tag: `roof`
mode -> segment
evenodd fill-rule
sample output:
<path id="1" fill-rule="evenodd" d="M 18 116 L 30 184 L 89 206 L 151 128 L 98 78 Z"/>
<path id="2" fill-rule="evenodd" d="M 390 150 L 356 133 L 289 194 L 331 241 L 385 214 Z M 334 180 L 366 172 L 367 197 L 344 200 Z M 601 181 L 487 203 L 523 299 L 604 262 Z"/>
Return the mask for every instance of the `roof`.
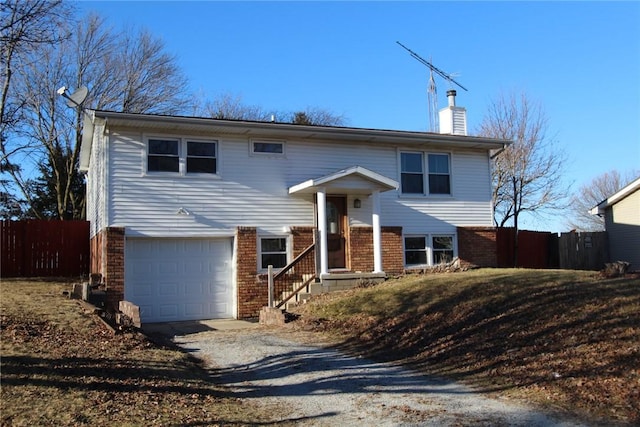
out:
<path id="1" fill-rule="evenodd" d="M 391 143 L 430 147 L 443 149 L 452 147 L 491 150 L 502 149 L 512 141 L 492 138 L 444 134 L 425 132 L 330 126 L 304 125 L 288 123 L 251 121 L 179 116 L 125 113 L 97 110 L 87 110 L 85 123 L 80 158 L 80 169 L 87 171 L 89 164 L 89 157 L 93 140 L 93 125 L 103 120 L 107 127 L 138 129 L 143 128 L 150 131 L 181 133 L 200 133 L 257 138 L 292 138 L 315 141 L 343 141 L 353 143 L 378 144 L 387 144 Z"/>
<path id="2" fill-rule="evenodd" d="M 590 213 L 596 215 L 600 215 L 604 213 L 605 209 L 617 203 L 640 189 L 640 177 L 639 177 L 606 199 L 602 201 L 597 205 L 590 210 Z"/>

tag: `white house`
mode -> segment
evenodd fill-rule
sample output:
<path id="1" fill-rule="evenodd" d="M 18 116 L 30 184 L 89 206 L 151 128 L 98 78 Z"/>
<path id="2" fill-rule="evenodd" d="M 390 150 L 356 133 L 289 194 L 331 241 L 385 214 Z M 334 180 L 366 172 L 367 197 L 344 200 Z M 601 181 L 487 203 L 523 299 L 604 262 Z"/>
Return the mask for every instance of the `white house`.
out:
<path id="1" fill-rule="evenodd" d="M 508 141 L 466 136 L 466 117 L 450 105 L 450 120 L 465 119 L 465 126 L 453 123 L 446 129 L 459 129 L 451 134 L 226 120 L 203 118 L 133 114 L 89 110 L 85 121 L 80 164 L 87 177 L 87 216 L 91 223 L 92 273 L 101 273 L 110 306 L 123 298 L 141 307 L 143 323 L 208 318 L 253 318 L 267 302 L 267 287 L 263 276 L 270 264 L 278 271 L 306 252 L 316 259 L 312 275 L 324 285 L 345 277 L 379 278 L 417 268 L 424 268 L 459 257 L 462 261 L 480 265 L 495 265 L 495 233 L 492 226 L 490 151 L 502 148 Z"/>
<path id="2" fill-rule="evenodd" d="M 639 177 L 591 209 L 589 213 L 604 216 L 609 245 L 609 256 L 611 261 L 625 261 L 630 263 L 629 271 L 640 271 L 640 177 Z"/>

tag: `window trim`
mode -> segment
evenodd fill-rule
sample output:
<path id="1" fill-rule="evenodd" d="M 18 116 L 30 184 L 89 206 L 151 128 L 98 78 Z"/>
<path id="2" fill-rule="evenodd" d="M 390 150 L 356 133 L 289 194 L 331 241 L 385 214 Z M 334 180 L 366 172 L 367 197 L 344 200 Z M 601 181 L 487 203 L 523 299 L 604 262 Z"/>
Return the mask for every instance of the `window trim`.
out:
<path id="1" fill-rule="evenodd" d="M 220 178 L 221 171 L 220 140 L 216 139 L 210 139 L 194 137 L 170 135 L 166 135 L 148 134 L 143 136 L 142 140 L 144 145 L 142 152 L 142 176 L 165 177 L 197 177 Z M 168 171 L 150 171 L 148 167 L 149 151 L 149 140 L 169 140 L 178 142 L 178 172 Z M 196 172 L 187 172 L 188 146 L 188 142 L 210 143 L 215 145 L 216 173 Z"/>
<path id="2" fill-rule="evenodd" d="M 257 264 L 258 271 L 263 272 L 268 272 L 268 265 L 263 267 L 262 262 L 262 239 L 285 239 L 285 249 L 284 253 L 286 257 L 285 266 L 291 261 L 291 243 L 289 235 L 275 235 L 265 234 L 263 235 L 258 235 L 257 242 Z M 266 252 L 266 254 L 281 254 L 284 252 Z M 280 271 L 284 266 L 282 267 L 273 267 L 274 271 Z"/>
<path id="3" fill-rule="evenodd" d="M 451 198 L 454 196 L 453 187 L 453 153 L 446 151 L 425 151 L 399 148 L 397 154 L 397 160 L 399 179 L 400 184 L 398 190 L 399 197 L 408 198 L 414 197 L 417 198 Z M 402 153 L 415 154 L 422 154 L 422 177 L 423 193 L 404 193 L 402 186 L 402 177 L 403 173 L 402 166 Z M 430 181 L 429 179 L 432 174 L 429 169 L 429 155 L 447 155 L 448 161 L 449 193 L 429 193 L 429 187 Z M 437 175 L 445 175 L 443 174 L 434 174 Z"/>
<path id="4" fill-rule="evenodd" d="M 282 158 L 286 157 L 286 141 L 282 140 L 262 139 L 251 139 L 249 145 L 249 155 L 259 157 L 275 157 Z M 272 152 L 263 152 L 255 151 L 255 143 L 274 144 L 280 144 L 282 147 L 282 153 Z"/>

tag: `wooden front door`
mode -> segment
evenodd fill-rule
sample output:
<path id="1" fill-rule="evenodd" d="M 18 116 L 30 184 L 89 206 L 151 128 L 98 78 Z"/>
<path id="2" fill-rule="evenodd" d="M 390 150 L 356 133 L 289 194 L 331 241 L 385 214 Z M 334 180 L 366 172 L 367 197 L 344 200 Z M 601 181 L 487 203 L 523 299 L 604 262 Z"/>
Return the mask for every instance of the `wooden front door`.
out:
<path id="1" fill-rule="evenodd" d="M 346 197 L 342 196 L 328 196 L 326 201 L 327 205 L 326 209 L 327 219 L 326 225 L 327 229 L 328 269 L 337 269 L 346 268 L 346 232 L 347 228 L 346 205 Z"/>

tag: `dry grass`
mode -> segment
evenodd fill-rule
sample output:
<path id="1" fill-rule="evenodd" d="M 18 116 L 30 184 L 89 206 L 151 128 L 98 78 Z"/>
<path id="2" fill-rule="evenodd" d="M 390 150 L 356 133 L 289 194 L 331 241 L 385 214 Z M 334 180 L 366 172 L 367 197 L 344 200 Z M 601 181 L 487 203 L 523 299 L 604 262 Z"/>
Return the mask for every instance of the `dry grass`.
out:
<path id="1" fill-rule="evenodd" d="M 2 376 L 0 417 L 2 425 L 24 426 L 113 425 L 126 426 L 141 425 L 244 425 L 260 423 L 279 413 L 271 408 L 258 408 L 247 402 L 234 398 L 210 381 L 206 372 L 188 355 L 173 348 L 154 344 L 138 333 L 114 334 L 93 315 L 85 314 L 77 302 L 63 296 L 61 291 L 70 289 L 70 284 L 60 282 L 3 280 L 0 288 Z"/>
<path id="2" fill-rule="evenodd" d="M 632 424 L 640 423 L 640 278 L 634 277 L 605 280 L 590 272 L 533 270 L 496 270 L 486 269 L 462 273 L 409 276 L 373 287 L 324 296 L 300 308 L 300 328 L 328 331 L 341 339 L 346 347 L 381 359 L 401 361 L 429 373 L 442 375 L 472 384 L 482 391 L 500 394 L 559 409 Z"/>

